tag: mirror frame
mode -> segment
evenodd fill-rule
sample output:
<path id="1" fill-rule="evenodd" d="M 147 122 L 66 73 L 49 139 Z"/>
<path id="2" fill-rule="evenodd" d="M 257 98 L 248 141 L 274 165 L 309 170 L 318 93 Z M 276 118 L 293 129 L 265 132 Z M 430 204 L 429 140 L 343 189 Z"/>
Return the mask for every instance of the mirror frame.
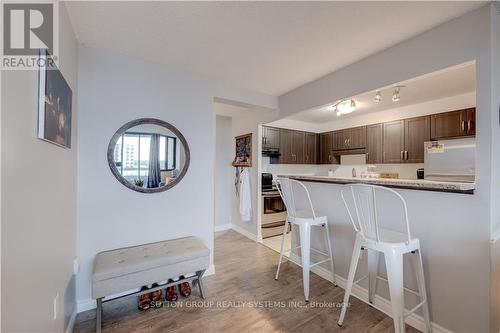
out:
<path id="1" fill-rule="evenodd" d="M 177 128 L 171 124 L 159 119 L 153 118 L 142 118 L 133 120 L 120 127 L 112 137 L 108 145 L 107 156 L 108 164 L 115 178 L 122 184 L 128 188 L 141 193 L 157 193 L 166 191 L 179 183 L 185 175 L 190 165 L 190 150 L 185 138 Z M 122 176 L 116 167 L 114 160 L 114 152 L 115 146 L 119 138 L 128 130 L 133 127 L 144 124 L 151 124 L 163 127 L 171 131 L 180 141 L 183 144 L 185 153 L 185 163 L 178 177 L 177 177 L 166 185 L 158 188 L 143 188 L 129 182 Z"/>

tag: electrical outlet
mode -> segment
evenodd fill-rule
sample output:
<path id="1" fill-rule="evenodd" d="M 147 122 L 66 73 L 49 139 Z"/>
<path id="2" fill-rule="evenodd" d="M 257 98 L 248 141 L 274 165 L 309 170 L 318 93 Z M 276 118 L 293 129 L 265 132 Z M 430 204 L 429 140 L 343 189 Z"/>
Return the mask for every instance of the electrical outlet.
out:
<path id="1" fill-rule="evenodd" d="M 55 320 L 57 319 L 58 309 L 58 305 L 59 293 L 57 293 L 53 300 L 53 319 Z"/>

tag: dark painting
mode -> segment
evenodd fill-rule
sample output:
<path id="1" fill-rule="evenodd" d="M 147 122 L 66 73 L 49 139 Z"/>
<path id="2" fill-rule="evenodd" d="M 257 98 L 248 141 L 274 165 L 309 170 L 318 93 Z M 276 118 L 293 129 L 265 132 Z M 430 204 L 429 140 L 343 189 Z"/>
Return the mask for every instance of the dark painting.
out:
<path id="1" fill-rule="evenodd" d="M 252 167 L 252 134 L 250 133 L 248 134 L 242 135 L 235 138 L 235 157 L 232 164 L 237 167 Z"/>
<path id="2" fill-rule="evenodd" d="M 38 137 L 42 139 L 66 148 L 71 148 L 71 119 L 72 93 L 71 89 L 64 78 L 61 72 L 55 67 L 51 68 L 40 68 L 39 76 L 39 92 L 40 96 L 39 103 L 39 116 Z M 40 57 L 51 57 L 44 50 Z"/>

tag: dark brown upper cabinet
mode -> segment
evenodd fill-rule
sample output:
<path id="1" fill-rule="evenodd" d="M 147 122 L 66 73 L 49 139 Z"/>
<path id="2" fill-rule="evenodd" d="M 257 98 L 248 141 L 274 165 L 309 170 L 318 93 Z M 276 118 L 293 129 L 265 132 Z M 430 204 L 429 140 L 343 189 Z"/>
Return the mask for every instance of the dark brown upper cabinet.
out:
<path id="1" fill-rule="evenodd" d="M 403 162 L 408 163 L 424 163 L 424 142 L 430 141 L 430 116 L 424 116 L 422 117 L 417 117 L 404 120 L 404 145 Z"/>
<path id="2" fill-rule="evenodd" d="M 404 158 L 404 120 L 398 120 L 396 121 L 387 122 L 383 124 L 383 163 L 401 163 Z"/>
<path id="3" fill-rule="evenodd" d="M 457 138 L 468 136 L 475 136 L 475 108 L 470 108 L 461 110 L 435 114 L 431 115 L 431 140 Z"/>
<path id="4" fill-rule="evenodd" d="M 467 130 L 466 132 L 467 136 L 475 136 L 476 132 L 476 110 L 475 108 L 471 108 L 466 110 L 465 109 L 466 119 L 466 126 Z"/>
<path id="5" fill-rule="evenodd" d="M 280 157 L 279 159 L 280 163 L 285 164 L 293 163 L 292 148 L 292 130 L 282 129 L 280 129 Z"/>
<path id="6" fill-rule="evenodd" d="M 373 125 L 366 126 L 366 162 L 370 164 L 374 164 L 383 163 L 383 124 L 377 124 Z"/>
<path id="7" fill-rule="evenodd" d="M 262 144 L 262 148 L 263 150 L 276 149 L 280 148 L 280 129 L 271 127 L 263 126 Z"/>
<path id="8" fill-rule="evenodd" d="M 334 132 L 325 132 L 327 133 L 322 133 L 319 135 L 320 155 L 320 163 L 323 164 L 332 164 L 336 163 L 336 160 L 335 160 L 332 152 L 333 150 Z"/>
<path id="9" fill-rule="evenodd" d="M 296 131 L 292 131 L 292 159 L 293 159 L 291 163 L 298 164 L 304 164 L 305 162 L 305 133 L 303 132 Z"/>
<path id="10" fill-rule="evenodd" d="M 283 164 L 303 164 L 308 163 L 316 164 L 316 155 L 314 156 L 306 157 L 307 150 L 306 145 L 309 141 L 306 137 L 310 134 L 313 134 L 315 138 L 317 134 L 285 129 L 280 129 L 280 157 L 279 161 Z M 315 149 L 317 149 L 317 145 L 315 142 Z M 314 160 L 308 161 L 314 158 Z"/>
<path id="11" fill-rule="evenodd" d="M 305 133 L 305 140 L 304 159 L 304 163 L 307 164 L 317 164 L 318 148 L 318 135 L 314 133 Z"/>
<path id="12" fill-rule="evenodd" d="M 333 133 L 334 140 L 333 146 L 333 150 L 361 149 L 366 147 L 366 126 L 362 126 L 360 127 L 351 128 L 335 131 Z"/>

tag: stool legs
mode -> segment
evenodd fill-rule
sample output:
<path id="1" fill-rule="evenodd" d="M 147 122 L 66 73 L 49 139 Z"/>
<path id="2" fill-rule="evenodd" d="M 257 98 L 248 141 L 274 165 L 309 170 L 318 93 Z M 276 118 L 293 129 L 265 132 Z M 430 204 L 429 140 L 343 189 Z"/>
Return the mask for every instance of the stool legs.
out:
<path id="1" fill-rule="evenodd" d="M 333 278 L 332 281 L 335 287 L 336 285 L 337 287 L 336 279 L 334 263 L 333 257 L 333 253 L 331 243 L 329 230 L 328 223 L 325 223 L 325 230 L 329 254 L 330 255 L 332 278 Z"/>
<path id="2" fill-rule="evenodd" d="M 281 265 L 284 252 L 284 248 L 286 241 L 286 240 L 288 233 L 288 228 L 289 224 L 288 221 L 285 221 L 285 222 L 282 239 L 281 243 L 281 247 L 278 265 L 277 270 L 275 276 L 275 280 L 277 280 L 279 276 L 280 267 Z"/>
<path id="3" fill-rule="evenodd" d="M 350 269 L 349 270 L 346 288 L 345 290 L 344 299 L 342 306 L 341 314 L 338 323 L 339 326 L 342 326 L 346 313 L 350 295 L 352 290 L 355 275 L 359 259 L 361 252 L 361 243 L 358 236 L 356 238 L 355 243 L 351 259 Z"/>
<path id="4" fill-rule="evenodd" d="M 379 260 L 379 252 L 371 250 L 367 250 L 368 271 L 369 281 L 369 302 L 373 304 L 376 291 L 377 283 L 378 268 Z"/>
<path id="5" fill-rule="evenodd" d="M 198 278 L 199 279 L 195 280 L 197 283 L 199 288 L 200 296 L 203 299 L 205 299 L 203 286 L 202 283 L 202 277 L 205 271 L 206 270 L 204 270 L 196 272 L 196 274 Z"/>
<path id="6" fill-rule="evenodd" d="M 422 310 L 425 323 L 426 327 L 426 332 L 429 333 L 431 332 L 431 326 L 429 310 L 427 299 L 427 295 L 425 285 L 424 275 L 423 268 L 423 264 L 420 249 L 411 254 L 411 257 L 414 269 L 417 279 L 418 289 L 421 301 L 424 302 L 422 306 Z"/>
<path id="7" fill-rule="evenodd" d="M 310 301 L 309 300 L 309 290 L 310 284 L 309 280 L 310 276 L 310 239 L 311 227 L 309 223 L 301 223 L 299 228 L 300 234 L 301 255 L 301 259 L 303 276 L 303 280 L 304 294 L 306 302 Z"/>
<path id="8" fill-rule="evenodd" d="M 310 279 L 310 269 L 311 265 L 310 260 L 311 246 L 310 242 L 311 236 L 311 223 L 303 222 L 299 224 L 295 224 L 299 227 L 299 232 L 301 255 L 301 263 L 303 274 L 303 278 L 304 296 L 306 301 L 309 301 Z M 279 260 L 275 276 L 275 280 L 279 278 L 279 273 L 285 249 L 284 248 L 288 234 L 288 227 L 289 223 L 287 222 L 284 227 L 281 245 Z M 324 229 L 327 240 L 328 252 L 330 259 L 334 286 L 336 286 L 336 281 L 333 258 L 333 254 L 331 244 L 329 231 L 327 223 L 324 223 Z M 318 224 L 317 226 L 322 226 Z"/>
<path id="9" fill-rule="evenodd" d="M 403 274 L 403 254 L 396 251 L 391 250 L 384 252 L 386 264 L 389 287 L 390 296 L 395 333 L 405 333 L 404 314 L 404 288 L 403 283 L 404 279 Z"/>
<path id="10" fill-rule="evenodd" d="M 96 333 L 101 333 L 102 317 L 102 298 L 98 298 L 97 300 L 96 315 Z"/>

